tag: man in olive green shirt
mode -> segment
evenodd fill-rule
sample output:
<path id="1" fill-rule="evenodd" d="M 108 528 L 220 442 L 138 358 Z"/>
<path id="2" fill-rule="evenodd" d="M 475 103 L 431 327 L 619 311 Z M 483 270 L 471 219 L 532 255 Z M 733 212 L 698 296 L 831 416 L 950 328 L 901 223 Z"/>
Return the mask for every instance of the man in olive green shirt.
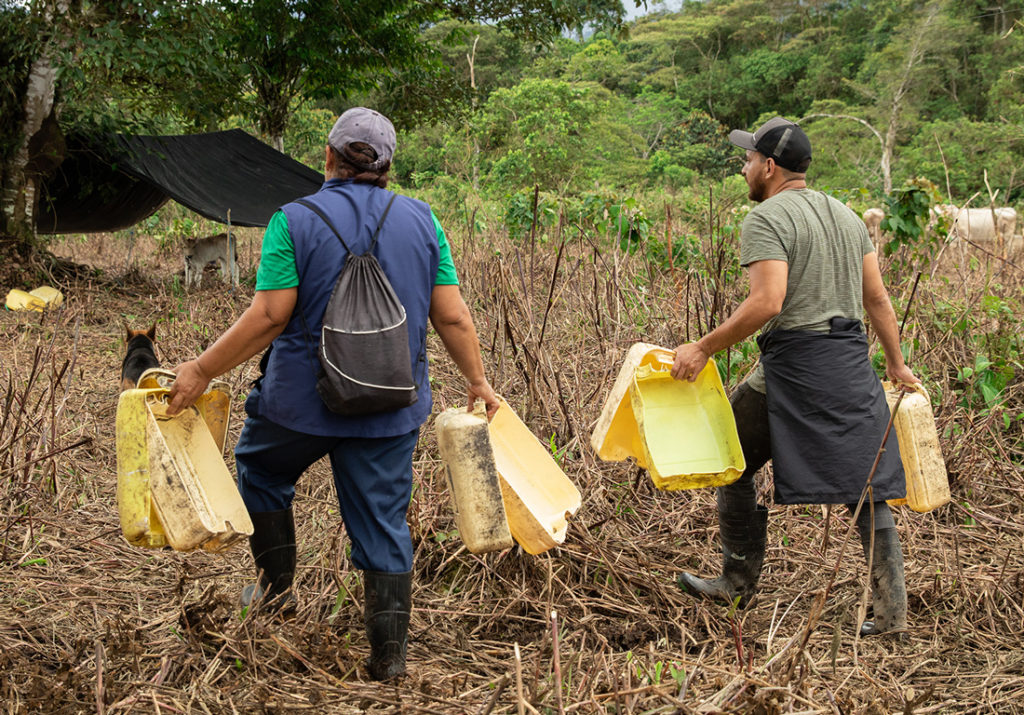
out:
<path id="1" fill-rule="evenodd" d="M 759 203 L 743 222 L 740 263 L 749 269 L 750 294 L 727 320 L 699 341 L 677 347 L 672 374 L 677 379 L 693 381 L 712 355 L 764 329 L 758 340 L 763 358 L 752 376 L 735 390 L 731 400 L 747 468 L 739 480 L 718 490 L 718 505 L 723 556 L 723 575 L 708 581 L 683 572 L 677 584 L 689 594 L 746 605 L 755 593 L 767 542 L 767 509 L 757 504 L 754 475 L 769 459 L 773 460 L 776 503 L 845 503 L 855 508 L 881 440 L 888 410 L 869 359 L 860 319 L 865 310 L 885 352 L 887 376 L 895 382 L 919 382 L 903 361 L 895 318 L 865 226 L 851 210 L 829 196 L 807 189 L 806 172 L 811 159 L 810 141 L 798 125 L 777 116 L 752 133 L 733 130 L 729 140 L 747 151 L 743 170 L 751 200 Z M 873 535 L 874 620 L 863 623 L 862 636 L 906 629 L 906 599 L 902 556 L 893 518 L 884 500 L 906 491 L 897 449 L 889 449 L 884 465 L 873 476 L 874 497 L 873 524 L 866 504 L 857 522 L 866 554 Z"/>

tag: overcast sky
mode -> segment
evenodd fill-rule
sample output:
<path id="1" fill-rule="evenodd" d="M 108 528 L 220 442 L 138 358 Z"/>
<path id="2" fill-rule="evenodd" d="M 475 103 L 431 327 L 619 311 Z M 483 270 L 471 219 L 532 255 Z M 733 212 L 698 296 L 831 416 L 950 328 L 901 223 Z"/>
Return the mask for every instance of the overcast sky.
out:
<path id="1" fill-rule="evenodd" d="M 679 10 L 683 0 L 667 0 L 663 2 L 657 2 L 652 0 L 648 0 L 646 8 L 644 6 L 638 7 L 635 6 L 635 0 L 623 0 L 623 4 L 626 11 L 627 20 L 632 20 L 649 12 L 663 9 L 674 12 Z"/>

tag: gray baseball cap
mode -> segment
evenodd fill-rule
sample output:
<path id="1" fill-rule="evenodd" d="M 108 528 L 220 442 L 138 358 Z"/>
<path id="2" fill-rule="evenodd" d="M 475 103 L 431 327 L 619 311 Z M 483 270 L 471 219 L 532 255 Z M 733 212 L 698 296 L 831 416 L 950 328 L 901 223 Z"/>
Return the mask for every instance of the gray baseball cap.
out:
<path id="1" fill-rule="evenodd" d="M 810 164 L 812 155 L 810 140 L 801 128 L 793 122 L 782 117 L 776 117 L 766 122 L 753 133 L 737 130 L 730 131 L 729 138 L 731 143 L 741 148 L 755 151 L 772 158 L 780 167 L 803 174 Z"/>
<path id="2" fill-rule="evenodd" d="M 335 123 L 328 136 L 328 144 L 340 152 L 350 143 L 359 142 L 369 145 L 377 154 L 377 159 L 368 166 L 373 170 L 380 170 L 389 164 L 393 156 L 396 143 L 395 129 L 390 120 L 376 111 L 363 107 L 355 107 L 344 112 Z"/>

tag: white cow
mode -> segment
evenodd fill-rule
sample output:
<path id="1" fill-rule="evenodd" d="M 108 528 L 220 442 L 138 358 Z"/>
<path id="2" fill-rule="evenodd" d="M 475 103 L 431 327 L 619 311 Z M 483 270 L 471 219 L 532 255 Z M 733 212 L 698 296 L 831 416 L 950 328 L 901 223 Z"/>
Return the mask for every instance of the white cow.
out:
<path id="1" fill-rule="evenodd" d="M 882 232 L 880 226 L 881 222 L 885 216 L 884 210 L 877 208 L 868 208 L 862 216 L 872 242 L 875 247 L 876 251 L 880 250 L 882 239 Z"/>
<path id="2" fill-rule="evenodd" d="M 997 239 L 1004 245 L 1008 245 L 1015 233 L 1017 221 L 1017 212 L 1011 207 L 984 208 L 962 208 L 948 204 L 937 204 L 931 208 L 931 226 L 941 216 L 949 222 L 950 237 L 964 239 L 977 243 L 991 242 Z"/>
<path id="3" fill-rule="evenodd" d="M 209 264 L 215 264 L 220 268 L 222 277 L 226 282 L 230 276 L 231 286 L 237 286 L 239 282 L 237 249 L 236 238 L 234 232 L 229 233 L 225 232 L 210 236 L 187 240 L 184 254 L 185 280 L 185 286 L 198 286 L 205 268 Z"/>

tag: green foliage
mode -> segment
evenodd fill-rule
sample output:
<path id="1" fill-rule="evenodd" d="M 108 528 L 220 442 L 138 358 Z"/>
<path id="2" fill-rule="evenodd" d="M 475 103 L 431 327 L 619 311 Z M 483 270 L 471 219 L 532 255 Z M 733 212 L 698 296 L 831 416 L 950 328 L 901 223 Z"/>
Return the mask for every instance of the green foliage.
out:
<path id="1" fill-rule="evenodd" d="M 885 216 L 881 223 L 881 230 L 893 237 L 883 246 L 883 253 L 887 256 L 892 256 L 904 249 L 898 257 L 897 264 L 902 267 L 917 265 L 923 268 L 930 262 L 940 241 L 937 234 L 926 229 L 929 218 L 929 210 L 935 196 L 934 187 L 927 182 L 918 180 L 910 182 L 885 197 Z"/>
<path id="2" fill-rule="evenodd" d="M 78 11 L 71 9 L 65 16 L 62 31 L 49 39 L 57 53 L 62 123 L 113 130 L 181 132 L 202 130 L 214 126 L 233 107 L 232 100 L 242 83 L 236 66 L 226 58 L 223 16 L 213 4 L 198 2 L 176 2 L 172 0 L 130 0 L 120 3 L 95 3 Z"/>
<path id="3" fill-rule="evenodd" d="M 634 197 L 618 197 L 606 194 L 585 194 L 573 213 L 573 218 L 582 226 L 603 239 L 604 244 L 617 243 L 620 249 L 632 253 L 647 247 L 652 222 Z"/>
<path id="4" fill-rule="evenodd" d="M 33 21 L 25 8 L 11 0 L 0 0 L 0 57 L 4 58 L 0 65 L 0 163 L 10 159 L 19 144 L 18 130 L 23 119 L 22 99 L 31 62 L 38 52 L 39 33 L 29 28 Z M 0 172 L 0 182 L 4 178 Z"/>
<path id="5" fill-rule="evenodd" d="M 991 188 L 1000 191 L 999 196 L 1008 197 L 1020 195 L 1024 185 L 1022 162 L 1024 158 L 1024 124 L 972 121 L 964 116 L 951 120 L 942 120 L 923 124 L 913 139 L 901 152 L 901 172 L 913 176 L 928 176 L 954 196 L 967 197 L 985 185 L 986 177 Z"/>
<path id="6" fill-rule="evenodd" d="M 478 135 L 482 150 L 489 159 L 489 177 L 494 189 L 504 192 L 537 185 L 561 192 L 581 185 L 584 177 L 593 177 L 596 171 L 626 163 L 621 148 L 631 146 L 637 138 L 625 123 L 608 120 L 624 109 L 620 101 L 605 88 L 592 84 L 575 84 L 553 79 L 528 79 L 513 88 L 496 90 L 488 99 L 480 115 Z"/>
<path id="7" fill-rule="evenodd" d="M 737 172 L 741 164 L 736 148 L 728 140 L 728 129 L 702 110 L 692 110 L 678 117 L 677 121 L 665 131 L 660 152 L 671 160 L 671 165 L 686 169 L 717 181 L 723 179 L 727 174 Z"/>
<path id="8" fill-rule="evenodd" d="M 512 239 L 523 240 L 532 234 L 546 240 L 545 230 L 557 226 L 559 207 L 557 199 L 547 192 L 524 191 L 506 196 L 504 222 Z"/>
<path id="9" fill-rule="evenodd" d="M 1003 399 L 1002 393 L 1013 376 L 1013 369 L 1002 360 L 997 362 L 982 354 L 977 354 L 972 365 L 958 368 L 957 379 L 961 384 L 961 405 L 966 409 L 990 409 L 1000 404 Z"/>

